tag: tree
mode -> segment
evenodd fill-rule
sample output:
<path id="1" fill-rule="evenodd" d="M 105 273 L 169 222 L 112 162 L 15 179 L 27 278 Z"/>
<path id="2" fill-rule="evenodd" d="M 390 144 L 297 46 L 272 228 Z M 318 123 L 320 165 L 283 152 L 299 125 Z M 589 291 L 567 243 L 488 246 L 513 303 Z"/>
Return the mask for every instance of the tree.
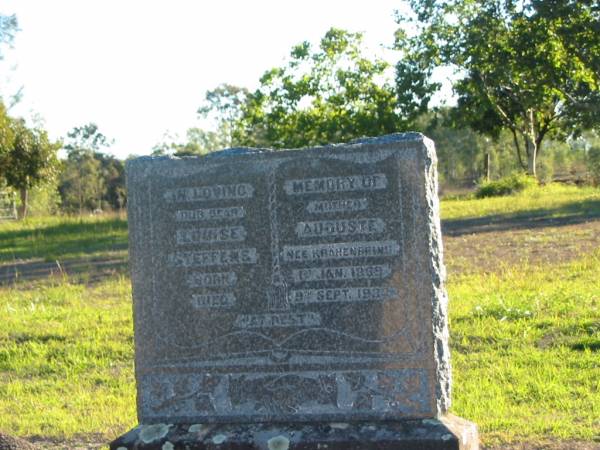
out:
<path id="1" fill-rule="evenodd" d="M 314 50 L 307 41 L 292 48 L 289 62 L 285 66 L 267 71 L 260 80 L 260 86 L 255 92 L 248 94 L 241 106 L 242 113 L 233 132 L 234 139 L 245 145 L 283 147 L 296 147 L 333 142 L 346 141 L 358 137 L 395 132 L 406 128 L 406 122 L 399 107 L 393 86 L 384 81 L 388 64 L 380 59 L 368 59 L 361 48 L 362 34 L 332 28 L 323 37 L 318 48 Z"/>
<path id="2" fill-rule="evenodd" d="M 407 73 L 416 80 L 411 88 L 410 83 L 398 87 L 410 88 L 408 93 L 427 104 L 439 86 L 431 82 L 432 68 L 442 65 L 455 67 L 457 78 L 453 86 L 458 98 L 456 111 L 459 122 L 494 138 L 498 137 L 503 129 L 510 130 L 519 162 L 532 175 L 536 175 L 536 165 L 544 140 L 549 137 L 563 137 L 577 135 L 584 128 L 600 122 L 600 80 L 598 72 L 600 40 L 598 7 L 596 2 L 563 0 L 537 1 L 492 0 L 488 1 L 458 0 L 424 2 L 411 0 L 415 17 L 397 19 L 402 26 L 408 21 L 417 32 L 412 35 L 402 32 L 397 35 L 397 47 L 404 51 L 404 58 L 397 66 L 399 78 Z M 569 11 L 567 20 L 558 10 Z M 574 46 L 582 47 L 581 52 L 572 51 Z M 593 27 L 586 31 L 583 25 Z M 578 30 L 572 36 L 570 30 Z"/>
<path id="3" fill-rule="evenodd" d="M 67 135 L 68 141 L 64 148 L 67 152 L 67 159 L 64 164 L 59 188 L 64 208 L 78 211 L 81 215 L 84 209 L 102 209 L 103 201 L 109 201 L 113 207 L 120 207 L 123 201 L 124 185 L 124 176 L 122 164 L 114 158 L 101 152 L 101 148 L 109 146 L 112 141 L 102 134 L 95 123 L 89 123 L 82 126 L 73 128 Z"/>
<path id="4" fill-rule="evenodd" d="M 12 120 L 8 115 L 4 105 L 0 100 L 0 161 L 11 151 L 14 140 L 14 133 L 12 125 Z M 0 172 L 0 177 L 4 175 Z"/>
<path id="5" fill-rule="evenodd" d="M 16 15 L 4 15 L 0 14 L 0 62 L 4 57 L 2 50 L 3 47 L 12 47 L 13 42 L 17 31 L 19 31 L 17 18 Z M 22 99 L 23 87 L 20 87 L 15 94 L 10 95 L 10 100 L 8 103 L 8 108 L 9 110 Z M 4 96 L 0 93 L 0 99 Z"/>
<path id="6" fill-rule="evenodd" d="M 11 126 L 13 138 L 7 152 L 0 155 L 0 170 L 8 186 L 13 188 L 19 192 L 21 203 L 19 210 L 19 218 L 26 217 L 28 210 L 28 193 L 31 188 L 53 178 L 57 173 L 58 164 L 57 153 L 61 146 L 60 142 L 50 142 L 46 131 L 37 128 L 31 129 L 27 127 L 23 119 L 11 119 Z"/>
<path id="7" fill-rule="evenodd" d="M 108 205 L 114 210 L 118 210 L 122 209 L 126 202 L 125 173 L 124 163 L 120 160 L 111 155 L 96 151 L 93 156 L 100 164 L 99 170 L 105 187 L 101 200 Z"/>
<path id="8" fill-rule="evenodd" d="M 0 14 L 0 48 L 4 45 L 11 46 L 14 40 L 14 36 L 18 30 L 18 23 L 16 15 L 4 15 Z M 0 53 L 0 59 L 4 58 L 3 57 L 2 53 Z"/>
<path id="9" fill-rule="evenodd" d="M 92 210 L 102 208 L 102 198 L 106 192 L 106 185 L 101 172 L 101 162 L 95 158 L 94 154 L 91 150 L 83 149 L 69 153 L 61 174 L 61 178 L 59 186 L 59 191 L 61 195 L 63 207 L 68 210 L 73 211 L 78 211 L 80 216 L 85 209 Z"/>
<path id="10" fill-rule="evenodd" d="M 245 88 L 227 84 L 221 84 L 217 88 L 206 92 L 204 104 L 197 111 L 199 115 L 205 118 L 211 118 L 216 121 L 217 127 L 217 131 L 207 131 L 197 128 L 192 128 L 187 131 L 188 142 L 193 143 L 198 143 L 200 147 L 209 151 L 227 147 L 232 147 L 239 144 L 235 141 L 234 131 L 237 123 L 243 115 L 242 107 L 247 103 L 249 91 Z"/>
<path id="11" fill-rule="evenodd" d="M 152 156 L 158 156 L 170 155 L 177 156 L 183 156 L 204 155 L 212 151 L 232 146 L 230 137 L 220 132 L 208 131 L 195 127 L 186 130 L 186 139 L 182 142 L 178 136 L 174 136 L 169 133 L 165 134 L 163 141 L 155 145 L 152 150 Z"/>
<path id="12" fill-rule="evenodd" d="M 107 147 L 111 145 L 112 141 L 99 131 L 97 124 L 91 122 L 79 127 L 74 127 L 67 135 L 69 142 L 63 147 L 69 152 L 85 150 L 99 151 L 103 147 Z"/>

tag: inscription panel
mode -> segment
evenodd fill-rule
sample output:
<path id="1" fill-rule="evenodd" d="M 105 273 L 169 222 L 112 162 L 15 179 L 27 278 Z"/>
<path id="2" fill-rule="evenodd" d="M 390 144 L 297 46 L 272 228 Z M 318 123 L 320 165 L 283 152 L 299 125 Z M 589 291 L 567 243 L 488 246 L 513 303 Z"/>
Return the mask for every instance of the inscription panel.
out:
<path id="1" fill-rule="evenodd" d="M 428 417 L 437 414 L 436 392 L 441 390 L 435 364 L 434 303 L 443 293 L 431 254 L 438 258 L 440 251 L 431 251 L 436 217 L 431 205 L 431 149 L 419 138 L 410 142 L 403 140 L 329 148 L 267 153 L 244 152 L 234 156 L 183 159 L 144 158 L 128 163 L 129 210 L 135 309 L 136 372 L 140 386 L 139 405 L 142 420 L 181 422 L 268 420 L 308 420 L 362 418 Z M 288 377 L 299 395 L 306 393 L 321 376 L 332 376 L 337 400 L 308 400 L 286 409 L 258 400 L 265 385 L 279 396 L 293 395 L 276 377 Z M 206 394 L 207 402 L 189 402 L 181 397 L 186 389 L 198 399 Z M 212 386 L 205 394 L 199 394 L 199 382 Z"/>

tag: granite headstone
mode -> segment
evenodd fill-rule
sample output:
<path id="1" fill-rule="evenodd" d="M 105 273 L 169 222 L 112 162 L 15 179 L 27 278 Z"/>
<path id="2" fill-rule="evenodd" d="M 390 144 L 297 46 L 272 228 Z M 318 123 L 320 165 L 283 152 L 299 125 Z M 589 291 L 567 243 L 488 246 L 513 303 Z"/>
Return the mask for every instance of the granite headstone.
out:
<path id="1" fill-rule="evenodd" d="M 155 428 L 165 424 L 203 424 L 260 424 L 306 422 L 316 424 L 428 419 L 443 417 L 449 407 L 451 382 L 447 333 L 447 310 L 437 196 L 436 159 L 433 142 L 419 134 L 409 133 L 309 149 L 278 151 L 232 148 L 200 158 L 143 157 L 127 162 L 130 254 L 133 288 L 139 423 Z"/>

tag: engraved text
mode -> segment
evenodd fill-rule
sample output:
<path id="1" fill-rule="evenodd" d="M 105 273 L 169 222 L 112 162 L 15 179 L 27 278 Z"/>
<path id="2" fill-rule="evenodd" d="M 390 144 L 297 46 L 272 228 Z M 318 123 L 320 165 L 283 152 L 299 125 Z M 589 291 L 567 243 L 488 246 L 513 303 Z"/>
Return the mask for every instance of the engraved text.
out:
<path id="1" fill-rule="evenodd" d="M 215 266 L 225 265 L 248 264 L 255 264 L 257 261 L 257 253 L 256 248 L 238 248 L 236 249 L 208 250 L 204 251 L 179 251 L 168 254 L 167 263 L 170 267 L 192 267 Z"/>
<path id="2" fill-rule="evenodd" d="M 387 241 L 347 242 L 315 245 L 283 246 L 283 259 L 287 262 L 350 258 L 379 257 L 394 256 L 399 254 L 400 248 L 398 242 L 394 240 Z"/>
<path id="3" fill-rule="evenodd" d="M 262 328 L 285 327 L 296 327 L 319 326 L 321 322 L 320 314 L 313 312 L 293 312 L 289 313 L 276 313 L 254 314 L 249 314 L 239 315 L 234 324 L 239 328 Z"/>
<path id="4" fill-rule="evenodd" d="M 216 208 L 212 208 L 189 210 L 179 210 L 175 212 L 175 217 L 176 221 L 181 222 L 206 221 L 209 220 L 234 219 L 243 218 L 245 215 L 245 209 L 239 205 L 234 207 Z"/>
<path id="5" fill-rule="evenodd" d="M 332 281 L 343 280 L 366 279 L 383 279 L 391 274 L 390 265 L 385 265 L 375 265 L 345 266 L 297 269 L 292 269 L 292 276 L 295 283 L 315 281 Z"/>
<path id="6" fill-rule="evenodd" d="M 321 193 L 341 192 L 362 191 L 368 191 L 385 189 L 387 186 L 387 177 L 383 174 L 375 174 L 371 175 L 353 175 L 338 177 L 331 177 L 303 179 L 287 180 L 284 184 L 284 189 L 288 195 L 312 194 Z"/>
<path id="7" fill-rule="evenodd" d="M 167 190 L 164 194 L 165 200 L 171 203 L 186 202 L 217 200 L 242 199 L 251 198 L 254 192 L 254 188 L 250 184 L 244 183 L 238 184 L 204 186 L 173 189 Z"/>
<path id="8" fill-rule="evenodd" d="M 206 308 L 228 308 L 234 306 L 236 301 L 235 297 L 233 293 L 212 293 L 208 294 L 192 294 L 192 304 L 195 308 L 199 309 Z"/>
<path id="9" fill-rule="evenodd" d="M 185 229 L 180 229 L 176 231 L 176 240 L 178 245 L 219 242 L 237 242 L 245 240 L 246 236 L 246 231 L 243 226 L 233 226 L 231 227 L 199 228 Z"/>
<path id="10" fill-rule="evenodd" d="M 362 219 L 353 219 L 331 220 L 308 222 L 299 222 L 296 227 L 297 236 L 302 238 L 311 237 L 317 237 L 340 236 L 362 234 L 374 234 L 383 232 L 385 228 L 383 220 L 379 218 L 366 218 Z"/>

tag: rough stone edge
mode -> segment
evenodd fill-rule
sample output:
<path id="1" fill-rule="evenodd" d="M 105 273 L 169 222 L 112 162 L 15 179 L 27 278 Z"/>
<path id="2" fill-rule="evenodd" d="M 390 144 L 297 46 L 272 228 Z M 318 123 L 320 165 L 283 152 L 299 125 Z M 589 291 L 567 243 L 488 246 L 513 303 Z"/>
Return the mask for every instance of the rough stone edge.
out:
<path id="1" fill-rule="evenodd" d="M 448 296 L 445 288 L 446 270 L 443 261 L 443 250 L 440 220 L 440 209 L 438 193 L 437 166 L 437 159 L 434 142 L 427 137 L 421 136 L 424 152 L 424 164 L 426 185 L 425 190 L 429 228 L 427 232 L 430 268 L 432 279 L 432 329 L 434 341 L 434 359 L 436 378 L 436 408 L 439 416 L 446 414 L 450 407 L 451 401 L 451 388 L 452 380 L 449 345 L 448 316 Z"/>
<path id="2" fill-rule="evenodd" d="M 476 424 L 460 417 L 449 414 L 439 419 L 454 435 L 457 438 L 460 450 L 479 450 L 479 435 L 478 428 Z"/>
<path id="3" fill-rule="evenodd" d="M 374 137 L 367 137 L 351 140 L 347 142 L 291 148 L 283 148 L 279 149 L 250 147 L 232 147 L 214 151 L 204 155 L 191 155 L 183 156 L 163 155 L 157 156 L 147 155 L 141 156 L 127 160 L 125 164 L 126 171 L 140 165 L 153 161 L 158 161 L 162 160 L 171 161 L 183 161 L 191 159 L 204 159 L 210 162 L 223 158 L 247 155 L 265 154 L 287 152 L 293 152 L 307 150 L 319 150 L 338 149 L 344 147 L 364 147 L 374 145 L 382 145 L 398 143 L 406 144 L 410 142 L 419 143 L 429 139 L 419 132 L 405 132 L 403 133 L 395 133 Z"/>
<path id="4" fill-rule="evenodd" d="M 217 424 L 166 424 L 140 425 L 114 440 L 110 445 L 110 450 L 172 450 L 176 448 L 185 448 L 191 450 L 203 450 L 215 448 L 246 450 L 256 449 L 269 450 L 319 449 L 323 448 L 346 449 L 349 445 L 354 449 L 358 448 L 373 449 L 377 448 L 413 450 L 438 448 L 442 450 L 479 450 L 479 439 L 477 425 L 459 417 L 448 415 L 438 419 L 406 420 L 394 421 L 291 423 Z"/>

